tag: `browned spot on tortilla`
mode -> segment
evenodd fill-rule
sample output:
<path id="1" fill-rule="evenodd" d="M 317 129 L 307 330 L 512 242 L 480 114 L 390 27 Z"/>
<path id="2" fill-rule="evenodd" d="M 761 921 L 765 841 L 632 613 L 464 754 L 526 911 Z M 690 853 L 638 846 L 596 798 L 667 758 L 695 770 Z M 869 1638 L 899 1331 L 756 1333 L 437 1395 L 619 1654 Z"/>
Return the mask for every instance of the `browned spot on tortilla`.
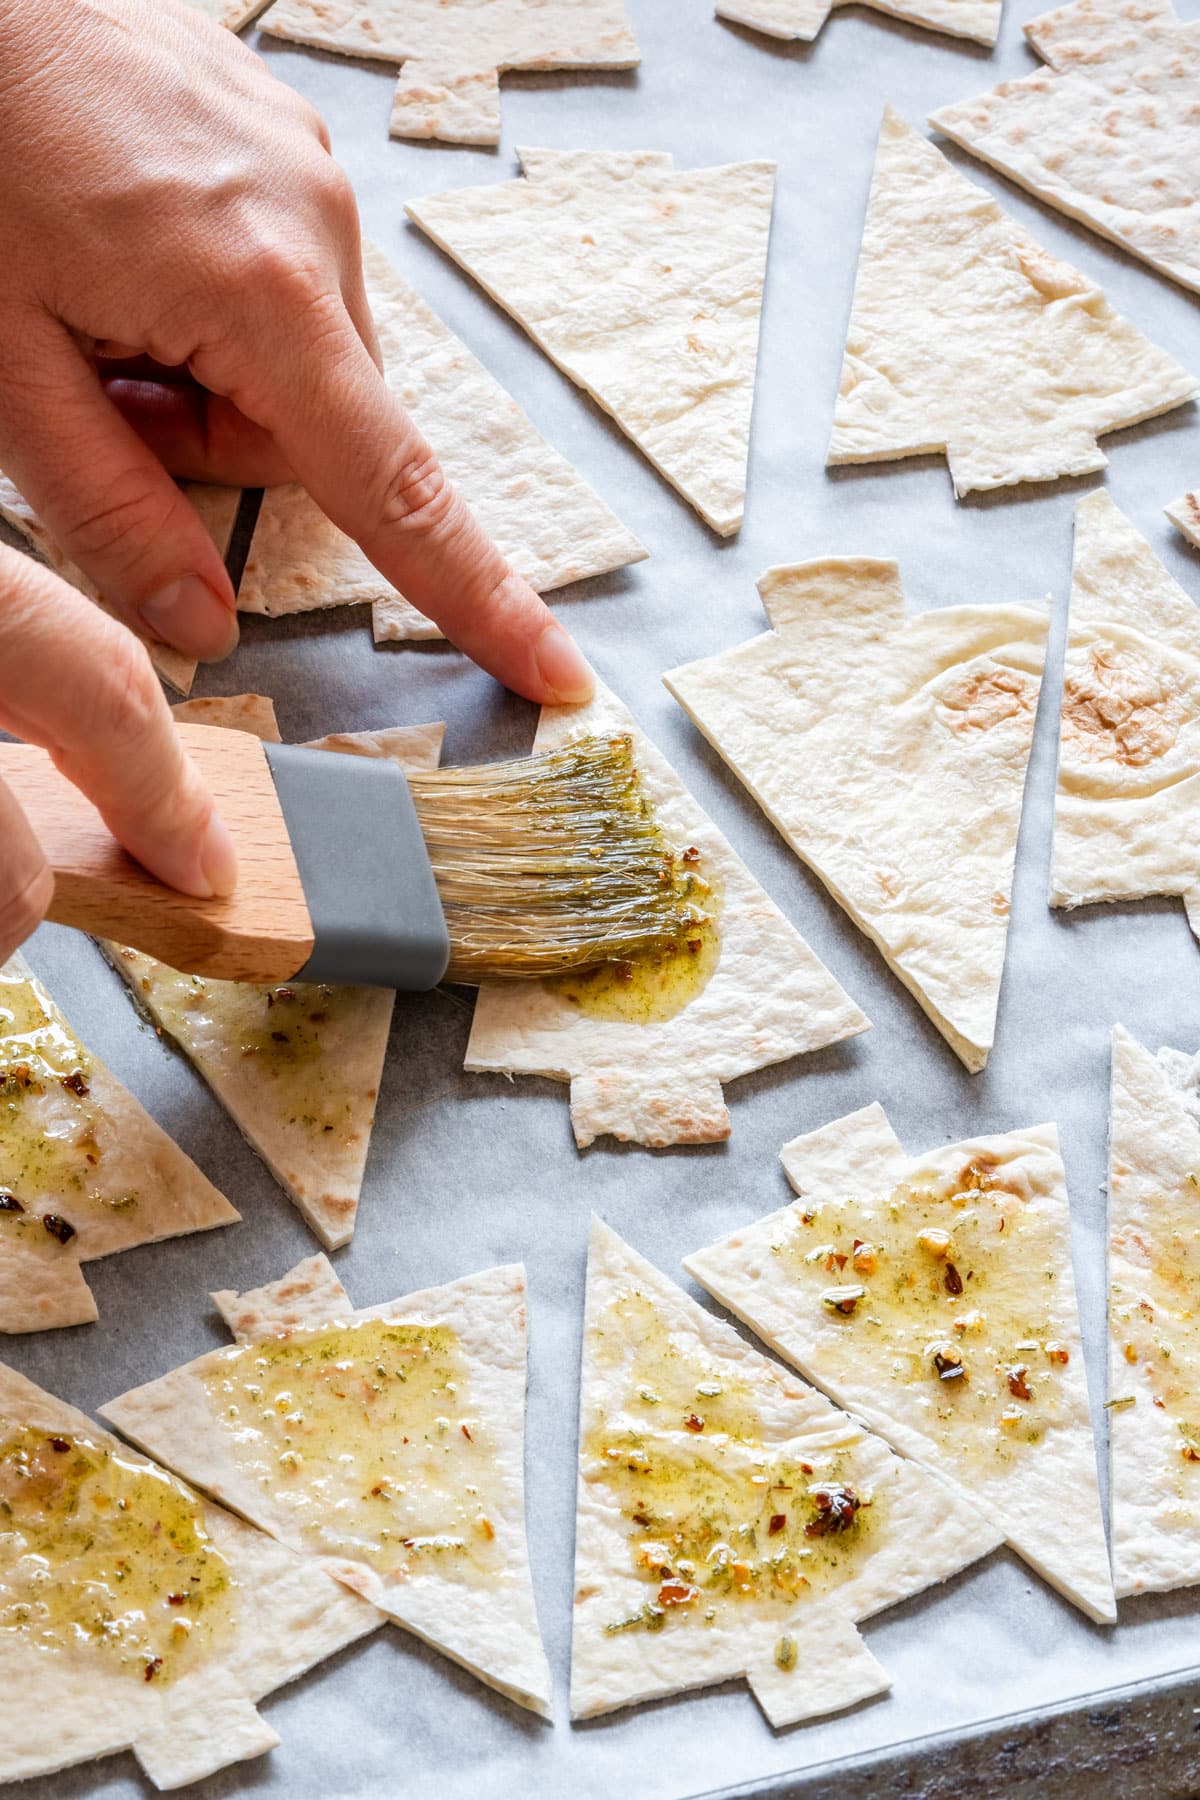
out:
<path id="1" fill-rule="evenodd" d="M 1119 761 L 1128 767 L 1142 767 L 1165 754 L 1175 742 L 1179 726 L 1167 716 L 1171 695 L 1165 684 L 1134 656 L 1109 646 L 1090 650 L 1088 669 L 1082 676 L 1069 676 L 1064 684 L 1062 740 L 1087 758 Z"/>
<path id="2" fill-rule="evenodd" d="M 987 731 L 1030 712 L 1033 705 L 1034 695 L 1030 681 L 1018 672 L 1000 667 L 970 671 L 940 692 L 938 699 L 945 712 L 945 723 L 961 734 Z"/>
<path id="3" fill-rule="evenodd" d="M 575 1604 L 581 1604 L 594 1597 L 600 1593 L 601 1589 L 595 1585 L 588 1585 L 577 1588 L 575 1595 Z"/>
<path id="4" fill-rule="evenodd" d="M 998 890 L 993 894 L 991 901 L 991 908 L 998 917 L 1006 917 L 1010 910 L 1010 904 L 1007 896 L 1002 892 Z"/>

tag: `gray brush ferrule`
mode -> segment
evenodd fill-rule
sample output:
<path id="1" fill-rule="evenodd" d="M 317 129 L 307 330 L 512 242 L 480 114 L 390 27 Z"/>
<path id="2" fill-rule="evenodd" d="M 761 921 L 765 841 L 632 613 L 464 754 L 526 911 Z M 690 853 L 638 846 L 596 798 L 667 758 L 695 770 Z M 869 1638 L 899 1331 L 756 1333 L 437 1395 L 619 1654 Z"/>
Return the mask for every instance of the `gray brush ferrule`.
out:
<path id="1" fill-rule="evenodd" d="M 360 757 L 268 743 L 264 747 L 298 868 L 314 932 L 314 953 L 295 979 L 339 985 L 362 984 L 423 992 L 437 985 L 449 965 L 450 945 L 446 922 L 412 796 L 402 769 L 393 760 Z"/>

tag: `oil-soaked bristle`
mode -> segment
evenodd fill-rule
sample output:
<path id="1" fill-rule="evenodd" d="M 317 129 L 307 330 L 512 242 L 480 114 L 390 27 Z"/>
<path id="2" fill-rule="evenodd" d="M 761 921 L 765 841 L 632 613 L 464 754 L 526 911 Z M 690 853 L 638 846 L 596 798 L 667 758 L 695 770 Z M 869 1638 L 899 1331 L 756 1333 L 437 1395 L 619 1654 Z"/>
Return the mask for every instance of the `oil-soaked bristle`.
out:
<path id="1" fill-rule="evenodd" d="M 415 773 L 408 778 L 451 935 L 450 979 L 473 984 L 488 980 L 530 979 L 605 962 L 635 960 L 661 949 L 705 920 L 706 886 L 695 871 L 695 849 L 670 847 L 643 793 L 629 737 L 581 739 L 554 750 L 498 764 Z"/>

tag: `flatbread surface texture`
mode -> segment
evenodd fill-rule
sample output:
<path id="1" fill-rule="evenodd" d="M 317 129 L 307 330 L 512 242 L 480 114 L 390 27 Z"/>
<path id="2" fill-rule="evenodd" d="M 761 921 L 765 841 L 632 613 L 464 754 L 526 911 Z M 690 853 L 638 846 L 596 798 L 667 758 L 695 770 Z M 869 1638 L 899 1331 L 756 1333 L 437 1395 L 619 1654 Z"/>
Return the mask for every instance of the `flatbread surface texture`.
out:
<path id="1" fill-rule="evenodd" d="M 1085 224 L 1192 290 L 1200 289 L 1200 221 L 1195 217 L 1200 189 L 1200 21 L 1181 22 L 1169 0 L 1076 0 L 1025 25 L 1026 35 L 1050 67 L 930 115 L 934 127 L 1056 208 Z"/>
<path id="2" fill-rule="evenodd" d="M 785 836 L 877 947 L 969 1069 L 982 1069 L 994 1039 L 1023 792 L 1039 694 L 1048 618 L 1041 606 L 948 606 L 909 617 L 896 563 L 843 557 L 768 570 L 758 585 L 772 629 L 756 639 L 665 675 L 667 687 Z"/>
<path id="3" fill-rule="evenodd" d="M 848 1706 L 884 1691 L 891 1682 L 857 1632 L 855 1623 L 956 1573 L 997 1546 L 999 1535 L 969 1501 L 906 1461 L 810 1387 L 760 1354 L 668 1280 L 597 1219 L 593 1221 L 589 1252 L 581 1391 L 571 1703 L 576 1718 L 745 1675 L 772 1725 L 780 1727 Z"/>
<path id="4" fill-rule="evenodd" d="M 1071 1255 L 1068 1195 L 1055 1127 L 1046 1125 L 947 1145 L 916 1159 L 906 1156 L 878 1104 L 791 1141 L 781 1155 L 798 1200 L 684 1260 L 690 1273 L 770 1345 L 902 1453 L 954 1485 L 1033 1568 L 1092 1619 L 1112 1622 L 1116 1615 L 1101 1506 Z"/>
<path id="5" fill-rule="evenodd" d="M 0 966 L 0 1333 L 19 1333 L 91 1322 L 98 1317 L 95 1303 L 79 1264 L 164 1238 L 238 1222 L 240 1215 L 76 1034 L 48 991 L 18 954 Z"/>
<path id="6" fill-rule="evenodd" d="M 1200 547 L 1200 491 L 1190 491 L 1164 508 L 1166 514 L 1192 546 Z"/>
<path id="7" fill-rule="evenodd" d="M 235 32 L 239 31 L 259 14 L 270 0 L 183 0 L 186 5 Z"/>
<path id="8" fill-rule="evenodd" d="M 661 473 L 721 536 L 736 532 L 742 521 L 764 281 L 774 185 L 774 165 L 764 161 L 678 172 L 662 153 L 540 151 L 518 150 L 523 177 L 497 186 L 460 189 L 408 203 L 408 215 L 510 313 L 561 369 L 609 413 Z"/>
<path id="9" fill-rule="evenodd" d="M 377 1611 L 335 1584 L 316 1566 L 215 1505 L 205 1502 L 57 1398 L 0 1363 L 0 1489 L 5 1495 L 5 1530 L 0 1541 L 0 1589 L 6 1628 L 0 1632 L 0 1781 L 40 1776 L 129 1748 L 156 1788 L 178 1788 L 269 1750 L 281 1740 L 257 1712 L 255 1702 L 377 1627 Z M 40 1507 L 27 1503 L 31 1474 L 37 1478 Z M 129 1610 L 114 1631 L 118 1594 Z M 43 1576 L 34 1590 L 29 1575 L 31 1564 Z M 165 1555 L 163 1527 L 174 1534 Z"/>
<path id="10" fill-rule="evenodd" d="M 503 71 L 587 68 L 632 69 L 640 59 L 622 0 L 278 0 L 261 23 L 265 33 L 353 56 L 402 64 L 390 126 L 392 136 L 482 145 L 498 145 L 501 127 L 499 76 Z"/>
<path id="11" fill-rule="evenodd" d="M 102 1415 L 129 1438 L 522 1706 L 549 1715 L 551 1682 L 536 1617 L 524 1521 L 524 1434 L 526 1363 L 525 1278 L 519 1265 L 500 1267 L 356 1312 L 326 1258 L 318 1256 L 247 1296 L 221 1292 L 213 1298 L 240 1340 L 233 1350 L 214 1351 L 110 1402 Z M 327 1376 L 354 1372 L 354 1392 L 334 1394 Z"/>
<path id="12" fill-rule="evenodd" d="M 585 1146 L 603 1134 L 652 1146 L 722 1140 L 731 1129 L 721 1085 L 737 1076 L 856 1034 L 870 1024 L 758 884 L 619 700 L 601 685 L 585 707 L 544 707 L 533 748 L 552 748 L 580 736 L 629 734 L 645 793 L 670 844 L 699 851 L 697 870 L 718 898 L 716 938 L 700 956 L 695 977 L 684 984 L 676 1010 L 656 1008 L 652 993 L 645 1007 L 605 1004 L 553 983 L 494 984 L 480 989 L 464 1065 L 469 1070 L 544 1075 L 571 1083 L 571 1114 L 577 1145 Z"/>
<path id="13" fill-rule="evenodd" d="M 1003 0 L 864 0 L 874 10 L 954 36 L 966 37 L 989 46 L 994 43 L 998 34 Z M 718 0 L 716 11 L 719 18 L 751 28 L 780 39 L 810 41 L 817 36 L 833 8 L 850 0 Z"/>
<path id="14" fill-rule="evenodd" d="M 1200 934 L 1200 612 L 1105 493 L 1096 491 L 1077 504 L 1068 643 L 1065 662 L 1050 899 L 1056 908 L 1166 894 L 1182 896 L 1193 930 Z"/>
<path id="15" fill-rule="evenodd" d="M 1199 391 L 1195 378 L 1115 312 L 1099 288 L 1076 269 L 1050 255 L 889 107 L 884 115 L 864 231 L 829 455 L 830 464 L 869 462 L 930 453 L 946 455 L 956 494 L 1095 471 L 1107 465 L 1097 437 L 1180 406 Z"/>

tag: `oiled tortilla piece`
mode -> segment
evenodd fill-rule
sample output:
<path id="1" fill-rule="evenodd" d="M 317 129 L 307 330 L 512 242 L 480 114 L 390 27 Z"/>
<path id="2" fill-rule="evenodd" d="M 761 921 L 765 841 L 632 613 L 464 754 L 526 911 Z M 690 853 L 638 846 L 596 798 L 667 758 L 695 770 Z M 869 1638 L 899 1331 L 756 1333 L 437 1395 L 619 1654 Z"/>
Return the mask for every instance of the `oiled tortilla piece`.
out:
<path id="1" fill-rule="evenodd" d="M 1195 397 L 1197 380 L 1114 311 L 1101 291 L 1085 275 L 1049 254 L 889 107 L 884 116 L 864 232 L 828 461 L 833 465 L 945 452 L 956 494 L 1091 472 L 1106 465 L 1097 437 L 1169 410 Z"/>
<path id="2" fill-rule="evenodd" d="M 952 606 L 909 617 L 896 563 L 845 557 L 771 569 L 758 584 L 772 630 L 716 656 L 668 673 L 665 684 L 799 854 L 875 944 L 970 1070 L 982 1069 L 993 1041 L 1006 944 L 1014 859 L 1044 656 L 1047 616 L 1039 606 Z"/>
<path id="3" fill-rule="evenodd" d="M 91 1322 L 99 1315 L 79 1264 L 160 1239 L 238 1222 L 240 1215 L 97 1057 L 81 1043 L 48 991 L 18 954 L 0 966 L 0 1091 L 10 1094 L 0 1105 L 0 1194 L 8 1197 L 0 1212 L 0 1333 L 20 1333 Z"/>
<path id="4" fill-rule="evenodd" d="M 24 538 L 28 544 L 55 573 L 106 611 L 112 612 L 88 577 L 58 546 L 22 494 L 8 478 L 0 472 L 0 517 Z M 184 491 L 219 549 L 224 556 L 239 506 L 239 491 L 195 483 L 184 485 Z M 166 684 L 183 695 L 189 694 L 196 672 L 197 662 L 168 645 L 147 639 L 146 645 L 156 670 Z"/>
<path id="5" fill-rule="evenodd" d="M 377 1567 L 387 1533 L 387 1508 L 382 1506 L 376 1558 L 332 1554 L 321 1545 L 322 1528 L 337 1523 L 327 1508 L 306 1523 L 241 1461 L 240 1432 L 228 1424 L 225 1404 L 211 1393 L 205 1378 L 219 1380 L 231 1353 L 217 1350 L 115 1400 L 102 1409 L 103 1416 L 133 1441 L 334 1576 L 387 1615 L 520 1704 L 548 1717 L 551 1683 L 536 1616 L 524 1527 L 524 1427 L 527 1354 L 524 1270 L 518 1265 L 500 1266 L 372 1308 L 355 1311 L 327 1259 L 316 1255 L 273 1284 L 243 1295 L 223 1291 L 212 1297 L 241 1343 L 276 1342 L 330 1325 L 378 1319 L 454 1333 L 465 1370 L 443 1404 L 450 1417 L 437 1420 L 478 1482 L 492 1561 L 489 1573 L 477 1581 L 465 1577 L 448 1552 L 406 1556 L 392 1576 Z M 354 1466 L 346 1477 L 325 1475 L 323 1504 L 340 1496 L 339 1478 L 350 1496 L 363 1471 Z M 417 1412 L 410 1427 L 415 1438 L 429 1422 Z M 347 1413 L 361 1413 L 362 1401 L 348 1394 Z M 422 1479 L 416 1464 L 410 1483 Z"/>
<path id="6" fill-rule="evenodd" d="M 1200 613 L 1105 492 L 1095 492 L 1077 504 L 1069 634 L 1065 664 L 1050 900 L 1055 908 L 1165 894 L 1182 896 L 1193 930 L 1200 936 Z"/>
<path id="7" fill-rule="evenodd" d="M 722 1140 L 731 1130 L 721 1084 L 760 1067 L 822 1047 L 867 1029 L 869 1022 L 751 875 L 620 701 L 601 684 L 587 706 L 543 708 L 533 748 L 551 748 L 585 735 L 630 734 L 643 788 L 671 845 L 700 851 L 698 870 L 720 896 L 719 955 L 709 980 L 672 1017 L 652 1019 L 595 1016 L 546 983 L 494 984 L 480 989 L 465 1061 L 467 1070 L 544 1075 L 571 1083 L 571 1114 L 576 1142 L 582 1148 L 603 1134 L 651 1146 Z"/>
<path id="8" fill-rule="evenodd" d="M 956 1486 L 1025 1560 L 1092 1619 L 1111 1622 L 1116 1616 L 1103 1523 L 1071 1255 L 1068 1195 L 1055 1126 L 1045 1125 L 943 1146 L 919 1158 L 908 1158 L 877 1103 L 784 1145 L 781 1160 L 799 1200 L 685 1259 L 685 1267 L 702 1285 L 834 1399 L 882 1434 L 895 1449 Z M 966 1377 L 943 1379 L 933 1352 L 960 1356 Z M 859 1296 L 847 1314 L 837 1310 L 838 1299 L 857 1288 Z M 938 1221 L 927 1239 L 923 1220 L 931 1213 Z M 949 1248 L 937 1245 L 932 1232 L 949 1234 Z M 1068 1497 L 1070 1530 L 1063 1530 L 1064 1497 Z"/>
<path id="9" fill-rule="evenodd" d="M 1200 1583 L 1200 1056 L 1166 1048 L 1154 1054 L 1118 1025 L 1113 1036 L 1108 1185 L 1109 1461 L 1113 1570 L 1118 1597 Z"/>
<path id="10" fill-rule="evenodd" d="M 130 1748 L 147 1777 L 161 1790 L 181 1787 L 274 1748 L 280 1737 L 257 1713 L 256 1702 L 380 1625 L 376 1610 L 329 1580 L 321 1569 L 221 1508 L 193 1496 L 209 1538 L 228 1564 L 234 1587 L 229 1617 L 216 1628 L 205 1655 L 170 1683 L 147 1681 L 139 1670 L 121 1673 L 107 1650 L 72 1649 L 33 1642 L 12 1624 L 6 1603 L 6 1629 L 0 1632 L 0 1782 L 47 1774 Z M 73 1408 L 0 1363 L 0 1447 L 21 1427 L 86 1439 L 93 1447 L 116 1453 L 127 1469 L 153 1466 Z M 0 1592 L 7 1603 L 13 1567 L 3 1547 L 13 1541 L 8 1532 L 0 1542 Z"/>
<path id="11" fill-rule="evenodd" d="M 1165 513 L 1189 542 L 1196 547 L 1200 547 L 1200 490 L 1188 492 L 1164 508 Z"/>
<path id="12" fill-rule="evenodd" d="M 951 35 L 965 37 L 990 46 L 997 39 L 1003 0 L 863 0 L 872 9 Z M 716 16 L 781 39 L 810 41 L 817 36 L 833 8 L 850 0 L 717 0 Z"/>
<path id="13" fill-rule="evenodd" d="M 1122 246 L 1186 287 L 1200 290 L 1200 221 L 1196 216 L 1200 185 L 1200 21 L 1180 21 L 1169 0 L 1076 0 L 1025 25 L 1026 36 L 1050 67 L 930 115 L 934 127 L 1053 206 Z"/>
<path id="14" fill-rule="evenodd" d="M 567 461 L 539 435 L 522 409 L 373 245 L 364 248 L 364 274 L 388 383 L 438 454 L 446 472 L 513 568 L 542 593 L 642 560 L 647 552 Z M 355 542 L 337 528 L 297 483 L 266 490 L 239 589 L 239 610 L 272 616 L 358 603 L 372 603 L 375 641 L 440 638 L 440 628 L 409 604 L 373 566 Z"/>
<path id="15" fill-rule="evenodd" d="M 506 70 L 632 69 L 640 59 L 622 0 L 278 0 L 261 24 L 268 34 L 352 56 L 402 64 L 390 126 L 391 136 L 483 145 L 498 145 L 501 125 L 499 75 Z"/>
<path id="16" fill-rule="evenodd" d="M 761 312 L 774 183 L 774 165 L 764 161 L 678 172 L 662 153 L 519 151 L 524 176 L 497 186 L 461 189 L 408 203 L 407 213 L 505 308 L 564 372 L 602 406 L 710 526 L 723 537 L 738 531 L 743 513 Z"/>
<path id="17" fill-rule="evenodd" d="M 780 1727 L 843 1708 L 887 1690 L 891 1681 L 862 1641 L 855 1623 L 953 1575 L 997 1546 L 1002 1537 L 970 1501 L 894 1453 L 816 1391 L 753 1349 L 730 1327 L 707 1312 L 595 1218 L 589 1248 L 581 1389 L 571 1706 L 576 1718 L 745 1675 L 772 1725 Z M 813 1493 L 836 1484 L 861 1504 L 845 1528 L 822 1537 Z M 732 1584 L 715 1577 L 703 1533 L 685 1541 L 698 1515 L 749 1562 L 734 1563 Z M 630 1447 L 651 1470 L 644 1488 L 625 1477 Z M 765 1565 L 780 1555 L 788 1566 L 775 1578 Z M 737 1526 L 751 1527 L 750 1550 Z"/>
<path id="18" fill-rule="evenodd" d="M 140 1007 L 185 1052 L 325 1246 L 336 1248 L 351 1238 L 361 1191 L 394 1003 L 392 991 L 365 987 L 330 988 L 298 983 L 268 987 L 190 978 L 140 952 L 108 942 L 103 947 Z M 388 755 L 410 769 L 437 766 L 444 727 L 432 725 L 336 736 L 311 747 L 363 755 Z M 191 702 L 177 716 L 252 732 L 268 741 L 280 741 L 272 704 L 261 695 Z"/>

